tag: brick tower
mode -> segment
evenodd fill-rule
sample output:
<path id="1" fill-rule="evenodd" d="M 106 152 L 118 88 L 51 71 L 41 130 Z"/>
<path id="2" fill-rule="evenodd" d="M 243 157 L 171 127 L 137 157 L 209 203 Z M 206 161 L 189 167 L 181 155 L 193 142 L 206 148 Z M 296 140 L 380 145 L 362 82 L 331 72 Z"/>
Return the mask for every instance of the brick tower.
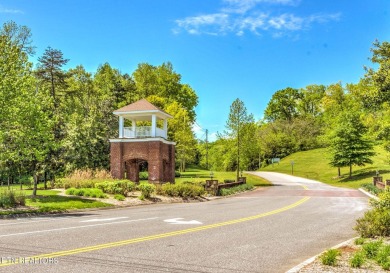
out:
<path id="1" fill-rule="evenodd" d="M 144 162 L 148 163 L 149 183 L 164 183 L 169 182 L 174 183 L 175 175 L 175 143 L 167 140 L 167 119 L 172 118 L 172 116 L 147 101 L 147 100 L 143 99 L 112 112 L 119 117 L 119 137 L 115 139 L 110 139 L 110 151 L 111 175 L 115 178 L 122 179 L 126 177 L 130 180 L 139 183 L 139 174 L 140 164 Z M 150 126 L 137 126 L 137 123 L 143 125 L 149 122 Z M 128 123 L 129 127 L 125 127 L 125 122 Z M 162 129 L 157 126 L 162 124 Z"/>

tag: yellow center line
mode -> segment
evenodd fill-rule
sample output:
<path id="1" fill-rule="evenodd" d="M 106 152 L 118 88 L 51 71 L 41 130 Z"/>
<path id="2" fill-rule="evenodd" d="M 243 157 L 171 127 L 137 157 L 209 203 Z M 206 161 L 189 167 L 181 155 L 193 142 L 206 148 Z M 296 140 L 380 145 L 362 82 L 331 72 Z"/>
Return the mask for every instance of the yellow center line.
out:
<path id="1" fill-rule="evenodd" d="M 284 207 L 260 214 L 252 216 L 208 225 L 195 227 L 177 231 L 170 232 L 148 236 L 137 238 L 114 242 L 79 248 L 68 250 L 39 255 L 26 258 L 26 261 L 30 260 L 39 259 L 47 259 L 78 254 L 110 248 L 154 240 L 175 236 L 211 229 L 245 222 L 276 214 L 292 209 L 302 204 L 310 199 L 310 197 L 305 197 L 290 205 Z M 21 262 L 17 261 L 19 260 L 9 262 L 8 260 L 1 262 L 0 267 L 4 266 L 15 265 Z"/>

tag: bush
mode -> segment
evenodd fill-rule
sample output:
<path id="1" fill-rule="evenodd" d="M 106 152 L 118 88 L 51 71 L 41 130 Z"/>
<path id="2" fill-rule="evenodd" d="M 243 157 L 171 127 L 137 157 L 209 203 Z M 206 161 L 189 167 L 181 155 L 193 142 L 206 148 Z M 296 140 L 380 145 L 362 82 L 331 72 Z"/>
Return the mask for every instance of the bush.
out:
<path id="1" fill-rule="evenodd" d="M 177 171 L 175 171 L 175 177 L 179 178 L 180 176 L 181 178 L 181 173 Z"/>
<path id="2" fill-rule="evenodd" d="M 120 194 L 117 194 L 113 197 L 117 200 L 120 201 L 124 201 L 125 200 L 125 196 L 124 196 Z"/>
<path id="3" fill-rule="evenodd" d="M 383 243 L 382 241 L 374 241 L 363 245 L 363 250 L 367 258 L 371 259 L 375 258 L 377 254 Z"/>
<path id="4" fill-rule="evenodd" d="M 238 186 L 229 188 L 223 188 L 219 190 L 219 195 L 224 196 L 235 194 L 237 193 L 246 191 L 251 190 L 255 187 L 254 186 L 250 184 L 243 184 Z"/>
<path id="5" fill-rule="evenodd" d="M 364 252 L 360 251 L 359 251 L 355 253 L 350 260 L 350 264 L 352 268 L 359 268 L 365 263 L 366 259 Z"/>
<path id="6" fill-rule="evenodd" d="M 104 193 L 115 194 L 120 194 L 125 196 L 130 192 L 135 190 L 135 183 L 128 180 L 118 180 L 113 182 L 107 181 L 94 184 L 96 188 L 101 189 Z"/>
<path id="7" fill-rule="evenodd" d="M 355 239 L 354 243 L 357 245 L 363 245 L 365 242 L 365 238 L 360 237 L 356 239 Z"/>
<path id="8" fill-rule="evenodd" d="M 386 246 L 382 246 L 377 253 L 376 258 L 376 262 L 377 260 L 378 264 L 382 266 L 387 264 L 390 265 L 390 245 L 384 245 Z M 388 270 L 387 268 L 386 270 Z"/>
<path id="9" fill-rule="evenodd" d="M 369 192 L 375 195 L 377 195 L 382 192 L 383 192 L 383 190 L 378 188 L 371 183 L 365 183 L 360 186 Z"/>
<path id="10" fill-rule="evenodd" d="M 69 195 L 80 196 L 98 198 L 106 198 L 106 196 L 102 191 L 102 190 L 94 188 L 93 189 L 87 188 L 75 189 L 77 188 L 68 188 L 65 193 Z"/>
<path id="11" fill-rule="evenodd" d="M 335 266 L 337 263 L 337 257 L 340 256 L 340 251 L 336 249 L 329 249 L 320 256 L 323 265 Z"/>
<path id="12" fill-rule="evenodd" d="M 156 189 L 155 185 L 148 183 L 140 183 L 137 187 L 137 189 L 141 191 L 141 197 L 140 197 L 142 200 L 150 197 L 152 193 L 154 193 Z"/>
<path id="13" fill-rule="evenodd" d="M 148 180 L 148 172 L 139 172 L 139 180 Z"/>
<path id="14" fill-rule="evenodd" d="M 390 191 L 387 190 L 379 193 L 379 201 L 371 200 L 371 206 L 374 208 L 364 213 L 363 217 L 358 219 L 355 228 L 359 233 L 362 237 L 366 237 L 373 238 L 377 236 L 390 236 Z"/>
<path id="15" fill-rule="evenodd" d="M 224 179 L 224 183 L 232 183 L 237 181 L 230 179 Z"/>
<path id="16" fill-rule="evenodd" d="M 8 208 L 15 207 L 19 205 L 24 206 L 25 204 L 25 196 L 23 193 L 14 191 L 15 190 L 7 190 L 9 189 L 0 191 L 0 207 L 4 208 Z"/>
<path id="17" fill-rule="evenodd" d="M 173 184 L 167 183 L 163 185 L 162 185 L 158 191 L 160 194 L 175 197 L 180 197 L 187 198 L 189 197 L 194 198 L 194 197 L 203 195 L 205 192 L 203 187 L 197 185 L 185 183 L 177 184 Z"/>

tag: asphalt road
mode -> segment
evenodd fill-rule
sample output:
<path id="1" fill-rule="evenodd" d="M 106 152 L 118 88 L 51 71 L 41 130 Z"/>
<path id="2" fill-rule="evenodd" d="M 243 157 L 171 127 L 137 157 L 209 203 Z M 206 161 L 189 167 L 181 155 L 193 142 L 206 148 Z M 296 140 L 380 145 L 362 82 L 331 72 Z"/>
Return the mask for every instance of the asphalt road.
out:
<path id="1" fill-rule="evenodd" d="M 99 210 L 56 216 L 0 220 L 0 272 L 76 272 L 80 273 L 95 272 L 284 272 L 304 260 L 356 235 L 352 228 L 356 219 L 362 215 L 367 206 L 368 200 L 359 191 L 336 188 L 314 181 L 276 173 L 258 172 L 257 174 L 273 182 L 276 186 L 265 188 L 235 196 L 201 203 L 163 204 L 117 209 Z"/>

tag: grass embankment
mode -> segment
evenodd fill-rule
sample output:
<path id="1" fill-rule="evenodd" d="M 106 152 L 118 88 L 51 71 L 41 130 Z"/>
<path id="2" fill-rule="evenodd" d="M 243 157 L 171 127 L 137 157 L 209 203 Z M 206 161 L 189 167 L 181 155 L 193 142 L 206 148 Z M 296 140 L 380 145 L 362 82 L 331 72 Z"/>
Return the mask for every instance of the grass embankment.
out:
<path id="1" fill-rule="evenodd" d="M 331 167 L 329 164 L 331 156 L 328 149 L 324 148 L 295 153 L 282 159 L 280 163 L 276 163 L 260 169 L 260 171 L 271 171 L 291 174 L 292 170 L 291 161 L 294 161 L 293 170 L 293 175 L 316 180 L 335 186 L 358 189 L 362 183 L 372 183 L 372 177 L 376 175 L 377 169 L 384 180 L 390 179 L 390 168 L 388 154 L 381 146 L 376 146 L 375 149 L 376 155 L 372 157 L 373 164 L 360 167 L 358 166 L 353 166 L 352 178 L 349 178 L 349 167 L 341 168 L 341 176 L 339 179 L 337 168 Z"/>
<path id="2" fill-rule="evenodd" d="M 201 183 L 206 180 L 211 179 L 211 172 L 207 170 L 200 169 L 191 167 L 187 168 L 186 172 L 182 172 L 180 178 L 176 178 L 175 181 L 177 183 L 189 182 L 196 183 Z M 256 186 L 271 186 L 270 182 L 262 178 L 257 176 L 244 173 L 243 176 L 247 177 L 247 183 Z M 217 181 L 222 182 L 225 180 L 236 180 L 236 172 L 222 172 L 212 171 L 212 179 L 219 180 Z"/>
<path id="3" fill-rule="evenodd" d="M 22 190 L 14 189 L 18 187 L 12 187 L 15 192 L 23 194 L 26 198 L 25 201 L 27 208 L 20 209 L 16 208 L 12 210 L 6 210 L 0 211 L 0 215 L 19 214 L 23 213 L 58 212 L 63 212 L 69 210 L 92 208 L 96 208 L 109 207 L 113 205 L 99 201 L 84 199 L 77 197 L 70 197 L 57 195 L 61 192 L 57 190 L 38 190 L 36 197 L 32 197 L 32 190 Z"/>

